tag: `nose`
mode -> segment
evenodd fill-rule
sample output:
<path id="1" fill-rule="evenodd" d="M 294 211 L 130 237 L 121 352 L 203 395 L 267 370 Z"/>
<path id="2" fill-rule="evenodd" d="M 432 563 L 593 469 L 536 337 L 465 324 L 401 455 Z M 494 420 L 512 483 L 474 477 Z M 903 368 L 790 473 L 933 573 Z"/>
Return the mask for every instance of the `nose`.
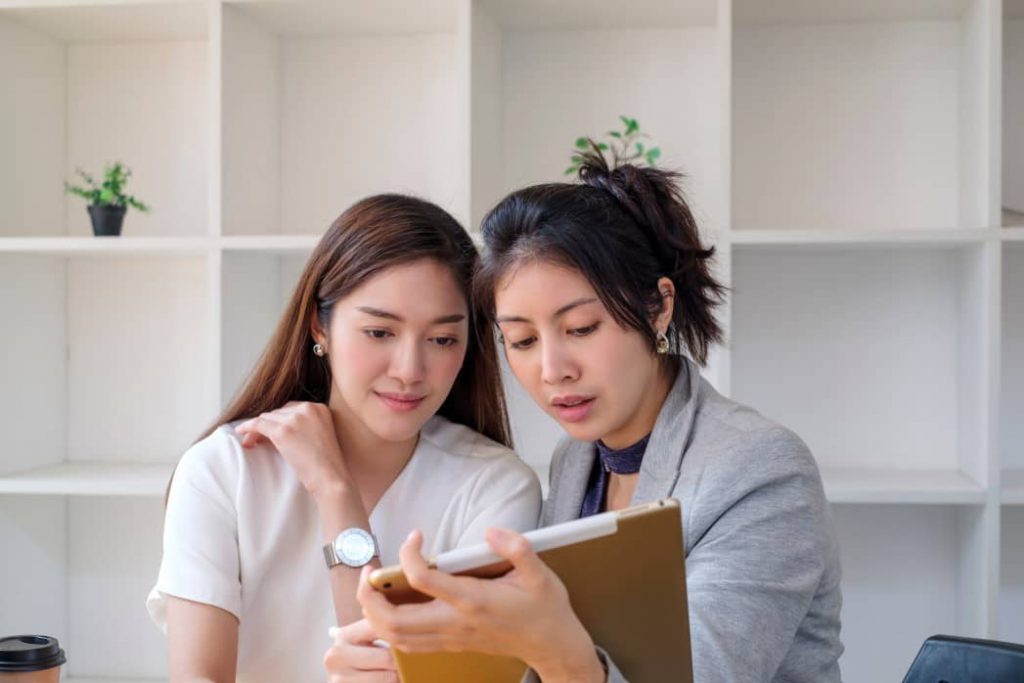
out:
<path id="1" fill-rule="evenodd" d="M 424 349 L 418 339 L 410 338 L 395 346 L 395 351 L 390 363 L 389 375 L 393 378 L 398 380 L 407 386 L 416 384 L 425 378 L 426 373 Z"/>
<path id="2" fill-rule="evenodd" d="M 549 341 L 541 345 L 541 379 L 546 384 L 556 385 L 561 383 L 575 381 L 579 375 L 578 367 L 565 345 L 555 341 Z"/>

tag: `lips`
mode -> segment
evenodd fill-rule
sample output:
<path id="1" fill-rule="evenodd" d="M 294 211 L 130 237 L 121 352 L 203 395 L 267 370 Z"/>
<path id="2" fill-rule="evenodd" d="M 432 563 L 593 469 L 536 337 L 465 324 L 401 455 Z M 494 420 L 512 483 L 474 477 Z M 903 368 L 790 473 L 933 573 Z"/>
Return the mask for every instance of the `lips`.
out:
<path id="1" fill-rule="evenodd" d="M 572 423 L 581 421 L 587 418 L 593 407 L 595 398 L 590 396 L 572 395 L 560 396 L 553 398 L 551 404 L 559 420 L 562 421 Z"/>
<path id="2" fill-rule="evenodd" d="M 386 407 L 396 412 L 408 412 L 414 410 L 420 406 L 424 400 L 426 396 L 419 395 L 383 392 L 375 392 L 376 396 L 382 401 Z"/>

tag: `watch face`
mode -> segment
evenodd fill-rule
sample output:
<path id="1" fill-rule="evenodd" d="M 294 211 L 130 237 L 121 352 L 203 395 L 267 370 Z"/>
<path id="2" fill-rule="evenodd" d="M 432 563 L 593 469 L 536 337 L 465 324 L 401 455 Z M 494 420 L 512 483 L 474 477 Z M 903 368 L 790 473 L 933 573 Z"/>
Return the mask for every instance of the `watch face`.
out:
<path id="1" fill-rule="evenodd" d="M 337 556 L 344 564 L 354 567 L 360 567 L 370 562 L 376 554 L 376 547 L 373 537 L 364 529 L 352 528 L 341 532 L 335 542 L 335 551 Z"/>

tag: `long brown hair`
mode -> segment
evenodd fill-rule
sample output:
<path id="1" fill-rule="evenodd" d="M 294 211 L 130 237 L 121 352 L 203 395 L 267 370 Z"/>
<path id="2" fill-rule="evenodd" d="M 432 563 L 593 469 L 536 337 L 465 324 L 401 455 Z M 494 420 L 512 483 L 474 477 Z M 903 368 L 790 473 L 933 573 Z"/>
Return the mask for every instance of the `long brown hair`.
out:
<path id="1" fill-rule="evenodd" d="M 272 337 L 244 385 L 200 440 L 224 424 L 277 409 L 292 400 L 327 403 L 332 385 L 328 360 L 313 354 L 312 323 L 316 315 L 321 329 L 328 330 L 333 305 L 377 274 L 391 267 L 423 259 L 434 259 L 450 268 L 469 309 L 469 330 L 466 357 L 450 392 L 437 414 L 471 428 L 504 445 L 511 446 L 510 430 L 503 393 L 493 330 L 474 297 L 472 281 L 480 257 L 469 235 L 450 214 L 428 201 L 396 194 L 381 194 L 361 200 L 337 217 L 314 249 Z"/>

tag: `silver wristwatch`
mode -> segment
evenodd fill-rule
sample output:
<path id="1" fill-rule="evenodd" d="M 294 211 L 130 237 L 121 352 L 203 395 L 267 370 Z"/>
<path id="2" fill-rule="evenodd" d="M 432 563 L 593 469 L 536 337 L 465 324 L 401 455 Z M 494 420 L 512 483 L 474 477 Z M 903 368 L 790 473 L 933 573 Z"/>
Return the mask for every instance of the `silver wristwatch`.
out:
<path id="1" fill-rule="evenodd" d="M 341 564 L 351 567 L 359 568 L 371 562 L 379 553 L 375 537 L 368 531 L 361 528 L 354 527 L 343 530 L 334 541 L 325 545 L 323 549 L 326 562 L 329 569 Z"/>

